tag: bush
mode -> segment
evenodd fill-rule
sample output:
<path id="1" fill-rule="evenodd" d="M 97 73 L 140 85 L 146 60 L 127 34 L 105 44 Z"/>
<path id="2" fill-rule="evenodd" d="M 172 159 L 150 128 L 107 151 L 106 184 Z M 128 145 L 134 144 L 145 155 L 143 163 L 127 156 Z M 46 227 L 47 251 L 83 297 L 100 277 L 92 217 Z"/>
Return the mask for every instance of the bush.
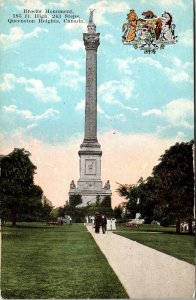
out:
<path id="1" fill-rule="evenodd" d="M 170 223 L 169 221 L 169 217 L 164 217 L 166 218 L 162 218 L 160 222 L 160 225 L 164 227 L 169 227 Z"/>

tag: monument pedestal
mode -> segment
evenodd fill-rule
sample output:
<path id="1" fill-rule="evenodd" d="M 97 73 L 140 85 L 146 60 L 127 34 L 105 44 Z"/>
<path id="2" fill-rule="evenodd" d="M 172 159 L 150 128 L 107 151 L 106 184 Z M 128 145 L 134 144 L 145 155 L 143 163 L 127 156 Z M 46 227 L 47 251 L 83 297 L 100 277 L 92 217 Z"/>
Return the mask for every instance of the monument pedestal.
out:
<path id="1" fill-rule="evenodd" d="M 80 157 L 80 178 L 77 183 L 77 189 L 75 185 L 73 188 L 70 186 L 69 197 L 76 194 L 80 194 L 82 197 L 82 202 L 81 206 L 85 206 L 91 203 L 95 203 L 99 195 L 100 200 L 107 196 L 111 196 L 111 192 L 109 184 L 105 184 L 105 186 L 103 189 L 101 178 L 101 158 L 102 152 L 100 146 L 98 142 L 92 143 L 94 142 L 87 142 L 84 140 L 80 147 L 80 149 L 78 153 Z"/>

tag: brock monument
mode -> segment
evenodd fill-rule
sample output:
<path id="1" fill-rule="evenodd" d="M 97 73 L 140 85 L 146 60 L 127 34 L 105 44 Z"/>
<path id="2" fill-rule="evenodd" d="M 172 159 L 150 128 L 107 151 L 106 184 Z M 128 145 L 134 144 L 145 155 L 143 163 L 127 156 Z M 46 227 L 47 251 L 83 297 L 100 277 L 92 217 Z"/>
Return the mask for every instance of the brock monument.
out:
<path id="1" fill-rule="evenodd" d="M 72 179 L 69 192 L 69 200 L 71 196 L 79 194 L 82 198 L 82 204 L 79 206 L 85 206 L 91 203 L 95 203 L 98 197 L 101 200 L 107 196 L 111 196 L 110 184 L 108 179 L 103 188 L 101 177 L 101 160 L 102 152 L 101 147 L 97 139 L 97 50 L 101 40 L 99 39 L 100 33 L 96 33 L 96 26 L 93 21 L 93 8 L 90 11 L 89 21 L 87 27 L 87 33 L 83 33 L 83 39 L 86 52 L 86 82 L 85 105 L 85 126 L 84 139 L 81 145 L 78 153 L 80 158 L 79 169 L 80 177 L 76 185 Z"/>

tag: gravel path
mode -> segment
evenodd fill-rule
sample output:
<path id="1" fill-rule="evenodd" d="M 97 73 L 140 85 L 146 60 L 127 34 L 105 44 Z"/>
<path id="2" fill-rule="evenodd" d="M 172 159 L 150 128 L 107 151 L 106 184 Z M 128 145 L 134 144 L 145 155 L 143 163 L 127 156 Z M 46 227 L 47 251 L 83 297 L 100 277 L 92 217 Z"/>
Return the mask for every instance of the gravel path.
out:
<path id="1" fill-rule="evenodd" d="M 130 298 L 176 298 L 192 298 L 194 294 L 195 284 L 195 267 L 190 264 L 140 244 L 136 242 L 112 233 L 113 232 L 95 234 L 91 225 L 88 225 L 87 228 L 94 238 L 97 244 L 105 256 L 121 282 L 125 288 Z"/>

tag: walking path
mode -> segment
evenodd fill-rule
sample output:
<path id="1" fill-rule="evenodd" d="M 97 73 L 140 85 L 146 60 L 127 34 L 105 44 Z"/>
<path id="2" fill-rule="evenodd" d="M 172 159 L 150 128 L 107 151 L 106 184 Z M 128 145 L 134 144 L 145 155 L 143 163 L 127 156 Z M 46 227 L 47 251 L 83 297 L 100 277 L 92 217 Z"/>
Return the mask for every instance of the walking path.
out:
<path id="1" fill-rule="evenodd" d="M 88 224 L 87 228 L 92 235 L 101 250 L 105 256 L 121 282 L 125 288 L 130 298 L 176 298 L 192 298 L 194 294 L 195 284 L 195 267 L 192 265 L 148 247 L 113 233 L 110 231 L 105 234 L 100 233 L 95 235 L 94 228 Z"/>

